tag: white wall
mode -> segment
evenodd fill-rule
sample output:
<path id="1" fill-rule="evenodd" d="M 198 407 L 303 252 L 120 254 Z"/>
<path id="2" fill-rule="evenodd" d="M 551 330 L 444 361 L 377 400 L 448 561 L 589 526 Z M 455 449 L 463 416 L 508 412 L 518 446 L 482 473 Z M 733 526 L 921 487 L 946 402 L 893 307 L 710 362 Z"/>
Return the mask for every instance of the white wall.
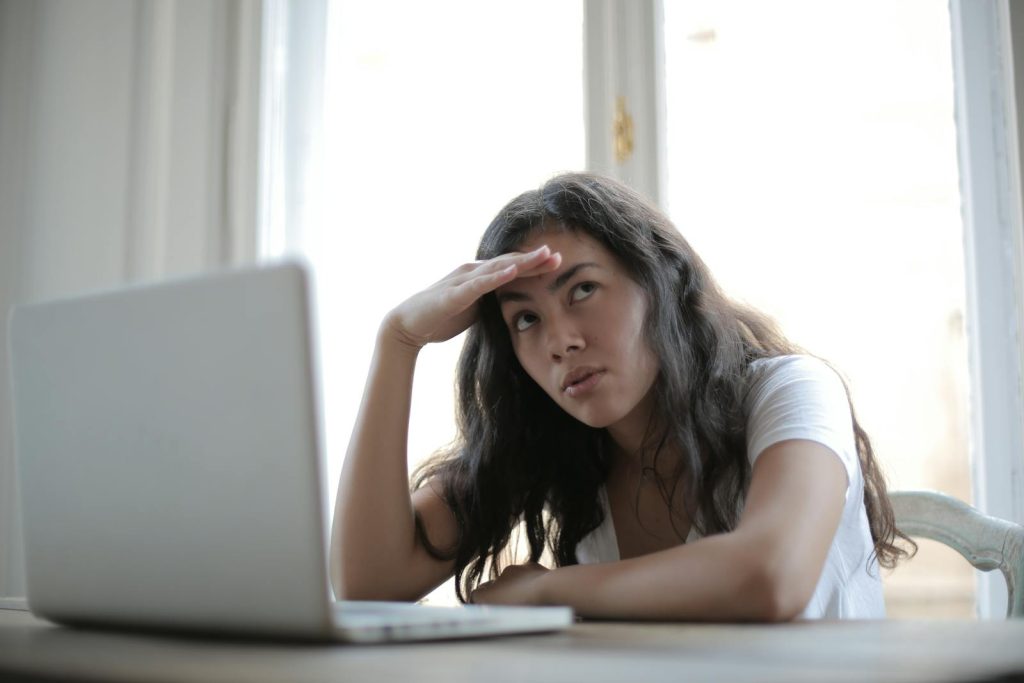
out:
<path id="1" fill-rule="evenodd" d="M 258 118 L 259 0 L 216 3 L 191 0 L 172 2 L 116 0 L 43 0 L 36 2 L 0 0 L 0 315 L 16 303 L 51 298 L 131 281 L 196 271 L 255 257 L 256 122 Z M 6 328 L 0 338 L 0 597 L 25 595 L 13 470 L 13 444 Z"/>

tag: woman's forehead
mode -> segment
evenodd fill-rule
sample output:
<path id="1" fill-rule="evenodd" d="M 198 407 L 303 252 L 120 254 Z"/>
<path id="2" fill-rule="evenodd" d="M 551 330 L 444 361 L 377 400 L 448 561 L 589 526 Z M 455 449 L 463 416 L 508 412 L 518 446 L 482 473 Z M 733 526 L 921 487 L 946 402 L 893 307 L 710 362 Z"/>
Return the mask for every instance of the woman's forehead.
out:
<path id="1" fill-rule="evenodd" d="M 546 245 L 554 252 L 562 252 L 563 264 L 574 255 L 601 256 L 607 259 L 614 259 L 613 255 L 598 241 L 583 231 L 562 228 L 533 231 L 511 251 L 525 253 Z"/>
<path id="2" fill-rule="evenodd" d="M 560 253 L 561 263 L 556 270 L 533 277 L 518 278 L 498 288 L 499 298 L 502 293 L 516 292 L 523 293 L 543 292 L 549 290 L 567 277 L 573 277 L 568 272 L 579 273 L 602 273 L 606 276 L 628 278 L 628 275 L 612 252 L 597 240 L 582 231 L 559 230 L 538 232 L 516 247 L 513 251 L 523 253 L 536 249 L 544 245 L 548 246 L 552 253 Z"/>

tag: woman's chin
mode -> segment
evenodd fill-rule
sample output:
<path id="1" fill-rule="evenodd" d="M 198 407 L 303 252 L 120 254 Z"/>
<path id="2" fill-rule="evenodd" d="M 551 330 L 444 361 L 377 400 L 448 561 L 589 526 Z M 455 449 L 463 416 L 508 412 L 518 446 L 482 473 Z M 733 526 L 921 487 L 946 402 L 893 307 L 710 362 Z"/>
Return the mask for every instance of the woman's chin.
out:
<path id="1" fill-rule="evenodd" d="M 602 411 L 578 411 L 567 411 L 571 416 L 589 427 L 596 429 L 604 429 L 614 424 L 620 420 L 621 416 Z"/>

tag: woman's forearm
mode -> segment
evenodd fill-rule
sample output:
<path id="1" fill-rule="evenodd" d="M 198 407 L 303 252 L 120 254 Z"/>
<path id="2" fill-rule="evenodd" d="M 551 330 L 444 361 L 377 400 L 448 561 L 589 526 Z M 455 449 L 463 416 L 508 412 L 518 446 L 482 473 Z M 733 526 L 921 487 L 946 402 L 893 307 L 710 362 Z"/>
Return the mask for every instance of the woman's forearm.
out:
<path id="1" fill-rule="evenodd" d="M 404 344 L 388 334 L 386 323 L 379 333 L 361 404 L 347 451 L 338 487 L 331 546 L 331 578 L 336 594 L 352 597 L 397 597 L 407 578 L 398 574 L 410 569 L 410 559 L 415 549 L 414 519 L 408 484 L 407 439 L 413 378 L 418 349 Z"/>
<path id="2" fill-rule="evenodd" d="M 570 605 L 581 616 L 595 618 L 653 620 L 743 621 L 776 621 L 794 618 L 802 608 L 799 596 L 785 595 L 785 582 L 777 563 L 765 561 L 756 545 L 740 534 L 734 532 L 707 537 L 694 543 L 622 561 L 565 567 L 547 573 L 538 579 L 539 600 L 546 604 Z"/>
<path id="3" fill-rule="evenodd" d="M 416 540 L 414 511 L 419 510 L 432 544 L 441 538 L 441 547 L 449 547 L 457 536 L 457 523 L 443 498 L 429 486 L 417 491 L 415 506 L 408 490 L 407 441 L 413 377 L 418 352 L 425 344 L 445 342 L 466 330 L 477 319 L 479 298 L 518 277 L 533 277 L 558 269 L 562 259 L 544 245 L 532 252 L 503 254 L 491 259 L 465 264 L 393 309 L 381 326 L 367 382 L 340 480 L 332 534 L 331 579 L 338 596 L 369 599 L 416 599 L 451 575 L 454 563 L 436 559 Z"/>

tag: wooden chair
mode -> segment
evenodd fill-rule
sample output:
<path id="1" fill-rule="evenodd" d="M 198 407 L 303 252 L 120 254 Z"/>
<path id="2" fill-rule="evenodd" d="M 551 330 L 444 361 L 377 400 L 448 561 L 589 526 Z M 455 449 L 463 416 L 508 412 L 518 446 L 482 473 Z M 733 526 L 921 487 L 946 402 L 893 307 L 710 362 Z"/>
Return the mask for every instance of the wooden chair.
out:
<path id="1" fill-rule="evenodd" d="M 922 537 L 940 542 L 956 550 L 976 568 L 984 572 L 999 568 L 1005 577 L 1008 591 L 1007 618 L 1024 618 L 1024 526 L 985 515 L 973 507 L 955 498 L 939 493 L 927 491 L 892 491 L 890 495 L 895 514 L 896 526 L 904 533 L 913 537 Z"/>

